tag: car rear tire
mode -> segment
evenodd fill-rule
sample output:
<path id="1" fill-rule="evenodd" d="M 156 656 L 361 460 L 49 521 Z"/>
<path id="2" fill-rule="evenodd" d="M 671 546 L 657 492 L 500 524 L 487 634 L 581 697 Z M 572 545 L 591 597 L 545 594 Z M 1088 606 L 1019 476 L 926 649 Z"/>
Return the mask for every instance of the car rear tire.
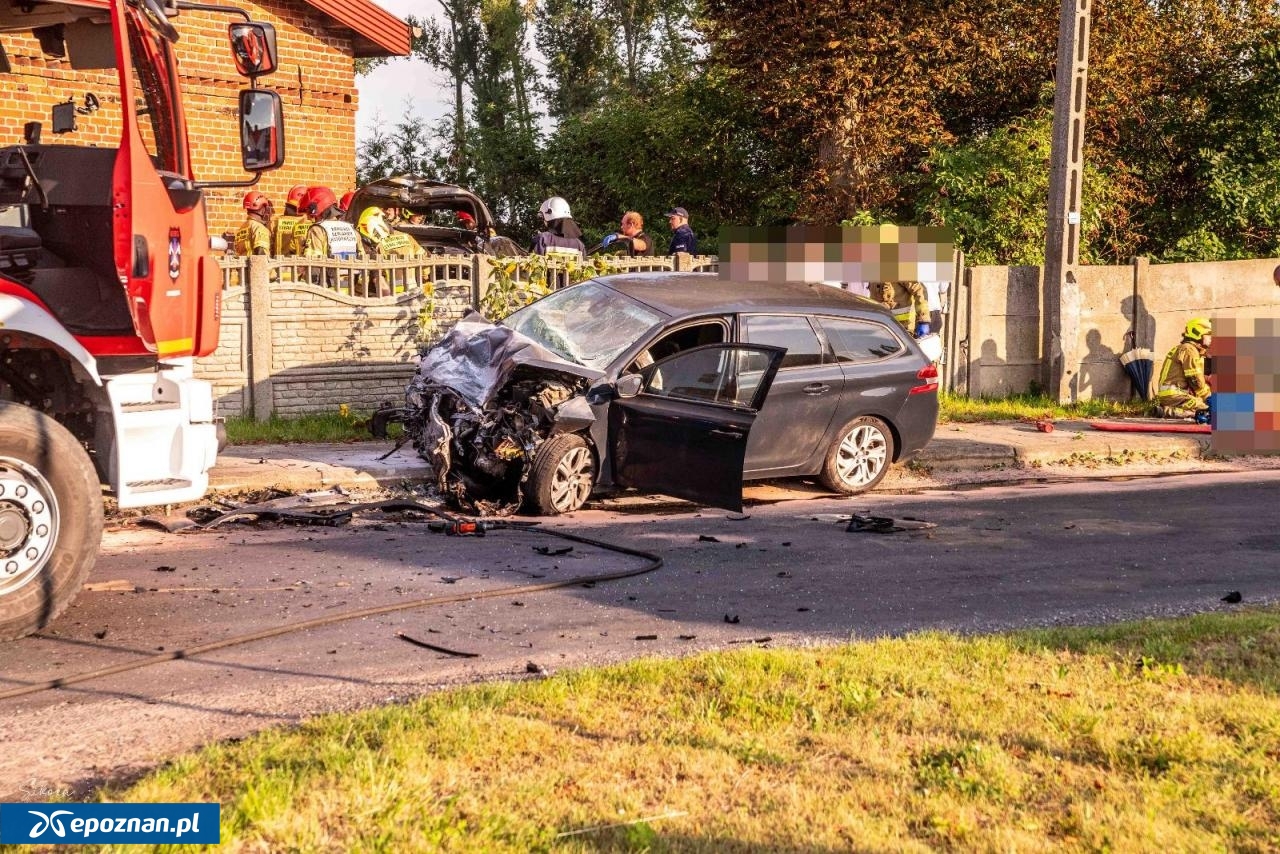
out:
<path id="1" fill-rule="evenodd" d="M 584 505 L 595 484 L 596 462 L 591 448 L 582 436 L 577 434 L 560 434 L 550 438 L 537 449 L 528 481 L 528 496 L 530 508 L 541 515 L 557 515 L 575 511 Z"/>
<path id="2" fill-rule="evenodd" d="M 823 484 L 834 491 L 850 495 L 861 493 L 874 488 L 886 475 L 894 457 L 894 439 L 891 431 L 882 420 L 870 416 L 862 416 L 847 423 L 828 450 L 820 478 Z"/>
<path id="3" fill-rule="evenodd" d="M 63 611 L 76 596 L 92 568 L 100 546 L 103 521 L 101 485 L 88 454 L 73 435 L 53 418 L 24 406 L 0 402 L 0 641 L 22 637 L 45 627 Z"/>

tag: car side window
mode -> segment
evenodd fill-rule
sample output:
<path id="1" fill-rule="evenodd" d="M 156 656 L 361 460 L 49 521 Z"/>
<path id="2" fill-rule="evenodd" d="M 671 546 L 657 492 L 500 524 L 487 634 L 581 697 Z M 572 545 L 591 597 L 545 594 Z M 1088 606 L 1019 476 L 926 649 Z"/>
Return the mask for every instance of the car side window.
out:
<path id="1" fill-rule="evenodd" d="M 646 368 L 640 373 L 644 379 L 643 393 L 665 398 L 743 407 L 750 405 L 758 381 L 744 393 L 740 393 L 737 384 L 737 361 L 741 353 L 732 349 L 716 348 L 681 353 Z"/>
<path id="2" fill-rule="evenodd" d="M 843 363 L 866 363 L 880 360 L 896 354 L 904 349 L 903 343 L 889 328 L 877 323 L 853 319 L 824 317 L 819 320 L 838 362 Z"/>
<path id="3" fill-rule="evenodd" d="M 780 367 L 781 371 L 796 367 L 819 365 L 823 363 L 823 347 L 817 335 L 806 317 L 800 316 L 762 315 L 748 315 L 743 317 L 743 340 L 747 343 L 777 346 L 787 350 Z"/>

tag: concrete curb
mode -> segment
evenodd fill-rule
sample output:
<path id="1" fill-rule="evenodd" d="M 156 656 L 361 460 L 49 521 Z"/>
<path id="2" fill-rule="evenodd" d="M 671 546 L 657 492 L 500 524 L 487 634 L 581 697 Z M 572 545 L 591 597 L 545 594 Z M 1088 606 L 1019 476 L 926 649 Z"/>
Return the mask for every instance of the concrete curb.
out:
<path id="1" fill-rule="evenodd" d="M 930 470 L 952 472 L 1035 467 L 1059 464 L 1152 462 L 1167 459 L 1202 459 L 1209 446 L 1207 436 L 1190 434 L 1108 433 L 1094 430 L 1084 421 L 1059 421 L 1052 433 L 1039 433 L 1031 423 L 940 424 L 932 442 L 914 458 L 917 464 Z M 408 445 L 381 460 L 394 446 L 389 441 L 346 444 L 256 445 L 230 447 L 221 454 L 211 474 L 211 489 L 222 491 L 249 491 L 273 488 L 294 492 L 329 489 L 335 486 L 359 490 L 393 487 L 405 482 L 417 484 L 430 477 L 430 469 Z"/>
<path id="2" fill-rule="evenodd" d="M 1053 433 L 1041 433 L 1032 423 L 1006 422 L 986 424 L 952 424 L 940 425 L 933 441 L 916 457 L 920 464 L 931 469 L 946 471 L 1008 467 L 1034 467 L 1059 464 L 1098 463 L 1122 464 L 1132 462 L 1168 459 L 1201 459 L 1209 447 L 1208 436 L 1193 434 L 1151 433 L 1114 433 L 1094 430 L 1084 421 L 1057 421 Z"/>
<path id="3" fill-rule="evenodd" d="M 335 486 L 359 490 L 367 490 L 397 486 L 404 482 L 420 482 L 430 476 L 430 467 L 414 453 L 413 448 L 407 445 L 384 460 L 379 459 L 395 446 L 387 441 L 355 444 L 324 444 L 235 446 L 223 451 L 210 475 L 210 488 L 219 491 L 247 491 L 273 488 L 293 492 L 329 489 Z"/>

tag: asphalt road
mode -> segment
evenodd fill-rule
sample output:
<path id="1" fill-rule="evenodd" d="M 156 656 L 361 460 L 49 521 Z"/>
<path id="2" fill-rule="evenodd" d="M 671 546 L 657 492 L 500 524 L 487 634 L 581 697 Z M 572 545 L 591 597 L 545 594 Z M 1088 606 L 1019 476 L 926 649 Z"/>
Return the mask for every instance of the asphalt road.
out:
<path id="1" fill-rule="evenodd" d="M 566 667 L 759 644 L 801 644 L 938 629 L 969 633 L 1033 625 L 1090 623 L 1229 608 L 1219 597 L 1238 589 L 1247 605 L 1280 600 L 1280 534 L 1274 522 L 1280 497 L 1280 471 L 1253 472 L 944 490 L 843 500 L 806 498 L 750 507 L 747 518 L 678 504 L 594 509 L 545 525 L 659 554 L 666 563 L 660 570 L 626 580 L 526 594 L 508 588 L 644 567 L 644 560 L 524 532 L 495 532 L 483 538 L 434 535 L 422 523 L 368 518 L 342 529 L 236 525 L 210 532 L 178 535 L 134 528 L 110 530 L 88 591 L 43 635 L 0 646 L 0 692 L 277 627 L 376 606 L 450 597 L 453 601 L 327 625 L 0 702 L 0 799 L 34 799 L 130 774 L 201 744 L 320 713 L 401 700 L 438 686 L 491 678 L 530 678 L 529 665 L 552 672 Z M 837 518 L 853 511 L 893 517 L 912 529 L 893 533 L 849 533 Z M 461 659 L 411 644 L 396 633 L 475 657 Z M 538 554 L 533 547 L 574 545 L 561 556 Z M 484 591 L 500 591 L 491 599 L 456 601 Z"/>

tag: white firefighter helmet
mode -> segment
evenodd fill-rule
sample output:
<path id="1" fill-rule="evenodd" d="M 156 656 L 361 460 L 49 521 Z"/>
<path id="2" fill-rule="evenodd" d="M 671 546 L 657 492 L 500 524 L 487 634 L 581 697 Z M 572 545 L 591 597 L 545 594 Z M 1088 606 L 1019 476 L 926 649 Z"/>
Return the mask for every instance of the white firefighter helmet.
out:
<path id="1" fill-rule="evenodd" d="M 556 195 L 545 200 L 540 207 L 540 213 L 545 224 L 558 219 L 573 217 L 568 202 L 563 198 Z"/>

